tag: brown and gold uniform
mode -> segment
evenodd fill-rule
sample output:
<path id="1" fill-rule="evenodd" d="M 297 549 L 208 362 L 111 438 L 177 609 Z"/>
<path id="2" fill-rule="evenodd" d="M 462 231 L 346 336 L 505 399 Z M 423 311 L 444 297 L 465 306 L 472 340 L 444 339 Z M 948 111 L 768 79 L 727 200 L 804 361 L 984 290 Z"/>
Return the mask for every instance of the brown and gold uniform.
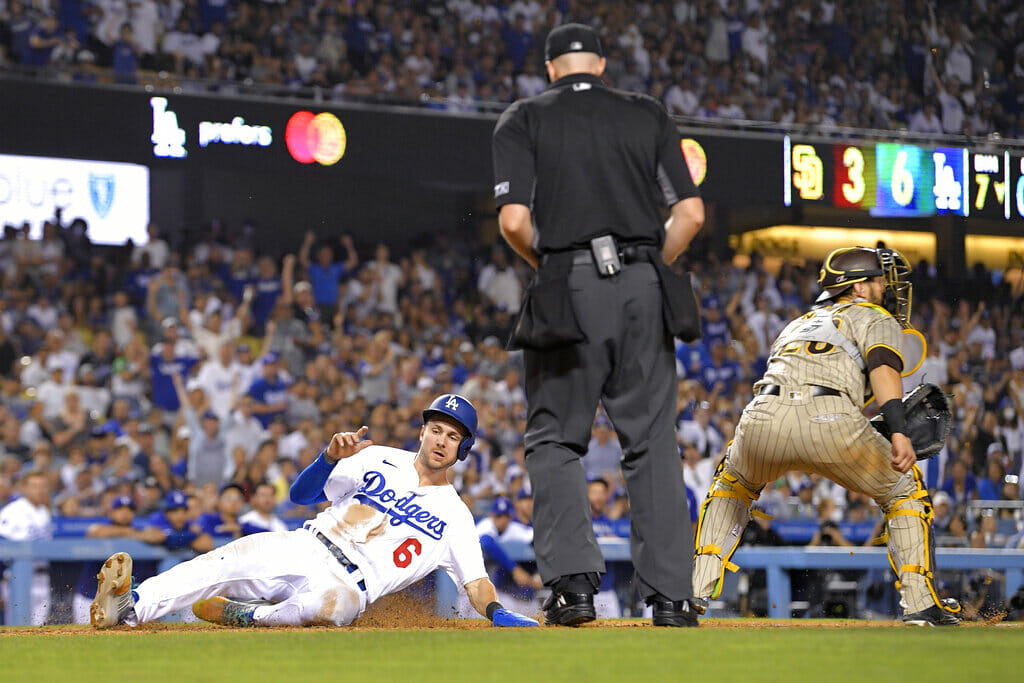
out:
<path id="1" fill-rule="evenodd" d="M 693 580 L 694 597 L 718 598 L 725 569 L 737 569 L 729 560 L 749 519 L 751 505 L 765 484 L 792 470 L 817 473 L 851 490 L 871 496 L 887 516 L 889 557 L 896 573 L 904 610 L 911 614 L 939 604 L 931 584 L 930 502 L 917 466 L 903 475 L 890 467 L 891 443 L 874 429 L 861 411 L 871 396 L 868 369 L 881 360 L 901 371 L 904 366 L 901 344 L 905 338 L 900 324 L 887 309 L 863 300 L 828 302 L 790 323 L 773 344 L 766 373 L 754 386 L 754 399 L 745 407 L 729 449 L 702 509 L 699 524 Z"/>

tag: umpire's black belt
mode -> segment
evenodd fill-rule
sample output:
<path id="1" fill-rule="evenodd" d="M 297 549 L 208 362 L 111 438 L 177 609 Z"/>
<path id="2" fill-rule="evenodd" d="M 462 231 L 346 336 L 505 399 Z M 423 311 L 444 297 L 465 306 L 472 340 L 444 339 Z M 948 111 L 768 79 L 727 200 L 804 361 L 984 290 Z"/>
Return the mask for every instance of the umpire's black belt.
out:
<path id="1" fill-rule="evenodd" d="M 541 257 L 541 264 L 545 265 L 560 266 L 593 264 L 593 255 L 591 250 L 587 249 L 545 253 Z M 618 252 L 620 262 L 624 265 L 650 261 L 648 254 L 651 250 L 657 250 L 657 247 L 649 245 L 622 245 Z"/>
<path id="2" fill-rule="evenodd" d="M 309 529 L 315 536 L 331 553 L 346 570 L 350 573 L 354 573 L 360 571 L 358 566 L 351 562 L 339 547 L 324 535 L 320 532 L 314 529 Z M 359 580 L 357 584 L 360 590 L 366 592 L 365 580 Z"/>
<path id="3" fill-rule="evenodd" d="M 815 385 L 807 385 L 810 389 L 810 397 L 833 396 L 841 396 L 842 392 L 830 387 Z M 771 384 L 762 386 L 758 391 L 758 395 L 767 395 L 780 396 L 782 393 L 782 386 Z"/>

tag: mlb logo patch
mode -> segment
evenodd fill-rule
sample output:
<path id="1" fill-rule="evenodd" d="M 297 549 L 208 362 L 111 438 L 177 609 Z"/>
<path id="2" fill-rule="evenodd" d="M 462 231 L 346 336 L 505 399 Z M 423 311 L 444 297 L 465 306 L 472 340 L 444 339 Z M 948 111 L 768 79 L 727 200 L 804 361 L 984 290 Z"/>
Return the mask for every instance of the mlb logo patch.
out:
<path id="1" fill-rule="evenodd" d="M 494 186 L 494 193 L 495 199 L 509 193 L 510 189 L 510 185 L 509 181 L 505 181 L 498 184 Z"/>

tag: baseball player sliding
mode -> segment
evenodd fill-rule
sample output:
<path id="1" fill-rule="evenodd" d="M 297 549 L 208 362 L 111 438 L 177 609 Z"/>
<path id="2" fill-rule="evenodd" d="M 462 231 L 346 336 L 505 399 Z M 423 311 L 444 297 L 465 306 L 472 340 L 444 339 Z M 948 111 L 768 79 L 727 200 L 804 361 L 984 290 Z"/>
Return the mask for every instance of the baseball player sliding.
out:
<path id="1" fill-rule="evenodd" d="M 754 398 L 744 409 L 732 442 L 703 505 L 698 524 L 692 587 L 699 612 L 706 610 L 709 598 L 718 598 L 725 569 L 736 570 L 730 558 L 749 519 L 751 505 L 765 485 L 790 470 L 818 473 L 853 491 L 871 495 L 885 514 L 890 561 L 897 576 L 904 622 L 919 625 L 957 625 L 960 607 L 955 600 L 940 601 L 933 587 L 934 545 L 931 528 L 932 508 L 916 459 L 901 398 L 904 355 L 901 351 L 902 327 L 910 331 L 911 284 L 906 278 L 910 271 L 906 258 L 892 249 L 839 248 L 827 256 L 818 280 L 824 291 L 811 311 L 790 323 L 773 343 L 765 376 L 754 385 Z M 891 436 L 891 443 L 875 429 L 861 411 L 873 392 Z"/>
<path id="2" fill-rule="evenodd" d="M 477 424 L 477 414 L 471 403 L 460 395 L 439 395 L 426 410 L 417 453 L 375 445 L 363 438 L 368 428 L 334 435 L 327 449 L 296 478 L 289 495 L 299 505 L 330 501 L 332 505 L 295 531 L 261 533 L 244 537 L 143 582 L 134 591 L 131 582 L 132 559 L 126 552 L 113 555 L 99 571 L 97 595 L 90 609 L 91 624 L 97 628 L 148 622 L 189 605 L 202 620 L 229 626 L 348 625 L 376 599 L 409 586 L 441 567 L 466 591 L 473 607 L 499 627 L 537 626 L 539 622 L 503 608 L 485 571 L 479 540 L 470 511 L 447 480 L 449 468 L 469 454 Z"/>

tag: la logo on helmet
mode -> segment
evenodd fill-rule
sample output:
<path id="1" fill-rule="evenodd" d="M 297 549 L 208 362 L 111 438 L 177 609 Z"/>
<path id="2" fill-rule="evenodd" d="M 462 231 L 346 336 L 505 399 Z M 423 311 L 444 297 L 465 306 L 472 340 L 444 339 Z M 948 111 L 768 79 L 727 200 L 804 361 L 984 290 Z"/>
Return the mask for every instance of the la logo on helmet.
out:
<path id="1" fill-rule="evenodd" d="M 453 411 L 458 410 L 459 406 L 458 402 L 455 396 L 450 396 L 445 402 L 445 407 Z"/>

